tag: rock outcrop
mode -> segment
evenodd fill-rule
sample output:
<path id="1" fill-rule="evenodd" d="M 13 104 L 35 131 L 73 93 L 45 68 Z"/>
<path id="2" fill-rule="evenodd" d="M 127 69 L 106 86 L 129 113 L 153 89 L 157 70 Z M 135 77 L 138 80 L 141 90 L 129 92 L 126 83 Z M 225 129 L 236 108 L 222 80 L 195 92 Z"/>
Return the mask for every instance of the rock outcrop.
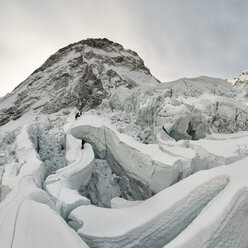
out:
<path id="1" fill-rule="evenodd" d="M 233 82 L 234 84 L 234 86 L 247 86 L 248 84 L 248 71 L 244 71 L 243 73 L 242 71 L 242 74 L 234 78 Z"/>

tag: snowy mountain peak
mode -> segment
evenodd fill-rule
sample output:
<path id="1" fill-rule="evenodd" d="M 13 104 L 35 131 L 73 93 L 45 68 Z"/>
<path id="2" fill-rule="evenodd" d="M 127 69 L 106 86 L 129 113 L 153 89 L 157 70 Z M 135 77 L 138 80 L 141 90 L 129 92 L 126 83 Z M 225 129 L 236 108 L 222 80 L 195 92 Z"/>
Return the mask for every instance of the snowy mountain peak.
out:
<path id="1" fill-rule="evenodd" d="M 43 65 L 35 71 L 10 94 L 0 101 L 0 126 L 12 119 L 17 119 L 23 115 L 23 113 L 30 110 L 39 111 L 43 113 L 53 113 L 65 108 L 72 107 L 76 107 L 82 110 L 87 110 L 95 107 L 100 104 L 103 99 L 110 94 L 113 89 L 123 85 L 124 86 L 130 88 L 137 86 L 154 86 L 160 82 L 151 75 L 149 70 L 144 64 L 143 60 L 133 51 L 124 49 L 122 45 L 113 42 L 106 39 L 87 39 L 69 45 L 61 49 L 47 59 Z"/>
<path id="2" fill-rule="evenodd" d="M 146 74 L 150 74 L 149 70 L 144 64 L 143 60 L 139 57 L 137 53 L 131 50 L 125 50 L 122 45 L 118 44 L 105 38 L 103 39 L 89 39 L 80 41 L 69 45 L 59 50 L 54 54 L 47 59 L 45 63 L 32 74 L 42 71 L 46 71 L 50 67 L 62 60 L 66 59 L 65 63 L 73 61 L 75 66 L 75 62 L 82 62 L 84 61 L 91 65 L 102 62 L 104 66 L 109 65 L 110 67 L 114 65 L 117 68 L 108 68 L 111 69 L 116 69 L 121 66 L 126 67 L 132 71 L 142 71 Z M 123 80 L 126 80 L 125 75 Z M 129 80 L 127 80 L 127 83 L 130 83 Z M 109 85 L 108 87 L 114 87 Z M 79 60 L 82 59 L 82 61 Z"/>

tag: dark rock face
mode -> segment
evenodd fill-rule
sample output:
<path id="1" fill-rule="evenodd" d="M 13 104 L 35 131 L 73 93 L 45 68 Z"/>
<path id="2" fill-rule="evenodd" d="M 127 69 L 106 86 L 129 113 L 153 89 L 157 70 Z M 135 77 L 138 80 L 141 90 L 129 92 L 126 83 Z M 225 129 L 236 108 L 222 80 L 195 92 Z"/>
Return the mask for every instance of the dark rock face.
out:
<path id="1" fill-rule="evenodd" d="M 113 89 L 122 85 L 131 88 L 137 85 L 158 83 L 158 80 L 151 75 L 149 70 L 144 64 L 143 60 L 134 52 L 130 50 L 125 50 L 121 45 L 105 39 L 87 39 L 70 45 L 60 50 L 48 58 L 46 62 L 41 67 L 36 70 L 10 94 L 0 104 L 0 125 L 3 125 L 12 119 L 18 119 L 26 112 L 30 110 L 50 114 L 69 107 L 75 107 L 81 110 L 88 110 L 97 106 L 110 94 Z"/>

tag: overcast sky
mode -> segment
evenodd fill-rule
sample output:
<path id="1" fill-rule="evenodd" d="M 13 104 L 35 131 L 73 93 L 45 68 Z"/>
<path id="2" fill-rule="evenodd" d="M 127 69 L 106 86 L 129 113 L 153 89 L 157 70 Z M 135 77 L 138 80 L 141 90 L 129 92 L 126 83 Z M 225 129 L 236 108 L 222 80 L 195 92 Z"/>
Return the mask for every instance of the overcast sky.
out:
<path id="1" fill-rule="evenodd" d="M 248 1 L 244 0 L 0 0 L 0 96 L 4 95 L 24 80 L 52 54 L 62 47 L 82 39 L 104 37 L 122 44 L 125 48 L 129 48 L 137 52 L 154 75 L 161 81 L 170 81 L 184 76 L 191 77 L 203 75 L 225 78 L 232 78 L 248 68 Z"/>

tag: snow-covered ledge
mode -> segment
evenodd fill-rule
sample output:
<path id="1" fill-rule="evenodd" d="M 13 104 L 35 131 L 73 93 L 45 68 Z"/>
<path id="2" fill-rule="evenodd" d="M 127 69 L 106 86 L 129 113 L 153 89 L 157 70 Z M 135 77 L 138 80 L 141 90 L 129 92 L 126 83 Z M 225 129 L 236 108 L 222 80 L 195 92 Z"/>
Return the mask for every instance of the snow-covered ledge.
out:
<path id="1" fill-rule="evenodd" d="M 154 192 L 158 192 L 178 181 L 184 168 L 188 166 L 189 161 L 183 161 L 178 157 L 167 154 L 161 151 L 158 145 L 154 144 L 146 145 L 138 142 L 129 136 L 118 132 L 115 127 L 111 125 L 108 121 L 98 116 L 86 115 L 77 120 L 71 128 L 71 134 L 78 139 L 84 139 L 88 142 L 91 143 L 98 157 L 103 159 L 107 159 L 113 170 L 118 172 L 121 168 L 131 177 L 149 187 Z"/>

